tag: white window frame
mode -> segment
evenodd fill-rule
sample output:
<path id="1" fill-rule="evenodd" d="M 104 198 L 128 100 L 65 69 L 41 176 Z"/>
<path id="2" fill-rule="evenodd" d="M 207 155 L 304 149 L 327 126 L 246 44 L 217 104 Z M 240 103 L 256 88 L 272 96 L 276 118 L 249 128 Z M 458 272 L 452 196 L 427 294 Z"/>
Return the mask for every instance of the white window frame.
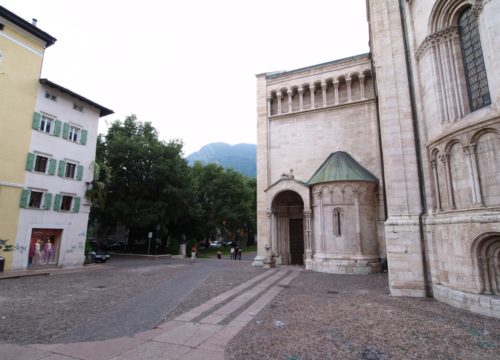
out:
<path id="1" fill-rule="evenodd" d="M 68 179 L 76 179 L 78 170 L 78 163 L 71 161 L 66 161 L 64 173 L 64 177 Z M 73 166 L 73 177 L 67 175 L 68 173 L 69 166 Z"/>
<path id="2" fill-rule="evenodd" d="M 53 117 L 42 113 L 40 119 L 40 126 L 39 130 L 45 133 L 49 134 L 53 134 L 54 132 L 55 123 L 56 119 Z M 47 130 L 48 127 L 48 132 Z"/>
<path id="3" fill-rule="evenodd" d="M 36 189 L 30 189 L 29 196 L 28 205 L 28 209 L 42 209 L 45 193 L 45 191 L 44 190 Z M 32 201 L 33 193 L 39 193 L 41 194 L 38 206 L 32 206 Z"/>
<path id="4" fill-rule="evenodd" d="M 35 160 L 33 166 L 33 171 L 37 173 L 41 173 L 45 174 L 48 172 L 49 168 L 50 161 L 51 157 L 46 155 L 35 153 Z M 47 160 L 45 165 L 45 169 L 44 171 L 40 171 L 36 169 L 37 160 L 39 157 L 48 159 Z"/>
<path id="5" fill-rule="evenodd" d="M 68 140 L 72 141 L 73 142 L 79 142 L 79 141 L 81 137 L 81 130 L 83 130 L 79 127 L 71 124 L 69 124 L 70 127 L 68 136 Z"/>
<path id="6" fill-rule="evenodd" d="M 74 200 L 75 196 L 74 195 L 66 194 L 61 194 L 61 204 L 59 210 L 59 211 L 66 212 L 71 212 L 72 210 Z M 71 198 L 70 202 L 69 203 L 69 209 L 63 209 L 64 202 L 64 198 L 67 197 Z"/>

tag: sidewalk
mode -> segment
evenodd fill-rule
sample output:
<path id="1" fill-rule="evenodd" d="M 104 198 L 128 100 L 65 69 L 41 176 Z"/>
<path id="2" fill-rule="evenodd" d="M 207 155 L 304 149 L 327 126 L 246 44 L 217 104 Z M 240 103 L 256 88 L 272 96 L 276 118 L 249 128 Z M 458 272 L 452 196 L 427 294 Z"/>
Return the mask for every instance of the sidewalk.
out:
<path id="1" fill-rule="evenodd" d="M 146 360 L 167 359 L 192 360 L 196 359 L 211 360 L 224 359 L 224 350 L 229 341 L 244 327 L 302 271 L 295 269 L 272 269 L 253 278 L 197 307 L 186 312 L 173 320 L 166 322 L 151 330 L 137 334 L 132 337 L 124 337 L 101 341 L 65 344 L 20 346 L 8 344 L 0 344 L 0 360 Z"/>

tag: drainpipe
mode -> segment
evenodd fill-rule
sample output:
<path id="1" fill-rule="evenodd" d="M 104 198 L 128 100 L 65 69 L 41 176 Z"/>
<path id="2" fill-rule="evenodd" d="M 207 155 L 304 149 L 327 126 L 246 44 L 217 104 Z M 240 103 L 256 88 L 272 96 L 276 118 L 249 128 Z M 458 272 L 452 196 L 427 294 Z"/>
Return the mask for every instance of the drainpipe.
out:
<path id="1" fill-rule="evenodd" d="M 421 155 L 421 148 L 415 97 L 415 86 L 413 76 L 411 69 L 411 60 L 409 48 L 408 31 L 403 0 L 399 0 L 399 6 L 403 38 L 405 58 L 409 89 L 411 109 L 412 124 L 414 133 L 418 180 L 420 196 L 420 211 L 418 216 L 419 220 L 419 229 L 420 241 L 422 252 L 424 286 L 425 294 L 429 297 L 431 296 L 430 292 L 428 272 L 427 255 L 426 245 L 424 236 L 423 217 L 426 207 L 425 191 L 422 160 Z"/>

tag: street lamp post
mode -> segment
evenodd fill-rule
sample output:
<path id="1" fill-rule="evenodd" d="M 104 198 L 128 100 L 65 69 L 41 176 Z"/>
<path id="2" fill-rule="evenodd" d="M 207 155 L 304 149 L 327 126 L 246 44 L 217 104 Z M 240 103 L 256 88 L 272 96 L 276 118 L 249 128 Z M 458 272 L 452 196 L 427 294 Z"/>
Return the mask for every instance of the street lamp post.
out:
<path id="1" fill-rule="evenodd" d="M 158 251 L 159 239 L 159 235 L 160 229 L 161 227 L 159 223 L 156 227 L 157 232 L 156 247 L 156 254 L 158 257 Z"/>

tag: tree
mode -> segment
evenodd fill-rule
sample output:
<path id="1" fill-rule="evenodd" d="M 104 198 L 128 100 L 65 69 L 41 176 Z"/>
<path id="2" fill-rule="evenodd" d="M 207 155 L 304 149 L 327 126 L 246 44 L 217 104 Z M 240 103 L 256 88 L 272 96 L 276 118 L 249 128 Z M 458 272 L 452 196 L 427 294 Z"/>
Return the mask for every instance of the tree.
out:
<path id="1" fill-rule="evenodd" d="M 246 177 L 230 169 L 225 169 L 218 165 L 214 164 L 204 165 L 197 161 L 193 166 L 192 170 L 193 184 L 193 190 L 196 196 L 195 200 L 198 205 L 198 227 L 200 234 L 207 245 L 209 240 L 214 238 L 218 230 L 223 232 L 226 231 L 235 237 L 241 229 L 246 229 L 249 224 L 255 223 L 255 216 L 251 184 Z"/>
<path id="2" fill-rule="evenodd" d="M 129 247 L 133 244 L 133 240 L 147 237 L 147 233 L 160 225 L 160 234 L 165 235 L 171 228 L 175 233 L 176 227 L 181 226 L 192 215 L 189 170 L 186 162 L 182 157 L 182 142 L 177 140 L 165 142 L 159 140 L 157 130 L 148 122 L 143 123 L 138 121 L 136 117 L 132 115 L 127 117 L 124 122 L 118 121 L 113 122 L 103 142 L 104 164 L 109 169 L 111 174 L 103 210 L 100 212 L 99 221 L 106 228 L 111 229 L 120 224 L 126 226 L 129 230 Z M 166 236 L 161 236 L 164 243 Z"/>

